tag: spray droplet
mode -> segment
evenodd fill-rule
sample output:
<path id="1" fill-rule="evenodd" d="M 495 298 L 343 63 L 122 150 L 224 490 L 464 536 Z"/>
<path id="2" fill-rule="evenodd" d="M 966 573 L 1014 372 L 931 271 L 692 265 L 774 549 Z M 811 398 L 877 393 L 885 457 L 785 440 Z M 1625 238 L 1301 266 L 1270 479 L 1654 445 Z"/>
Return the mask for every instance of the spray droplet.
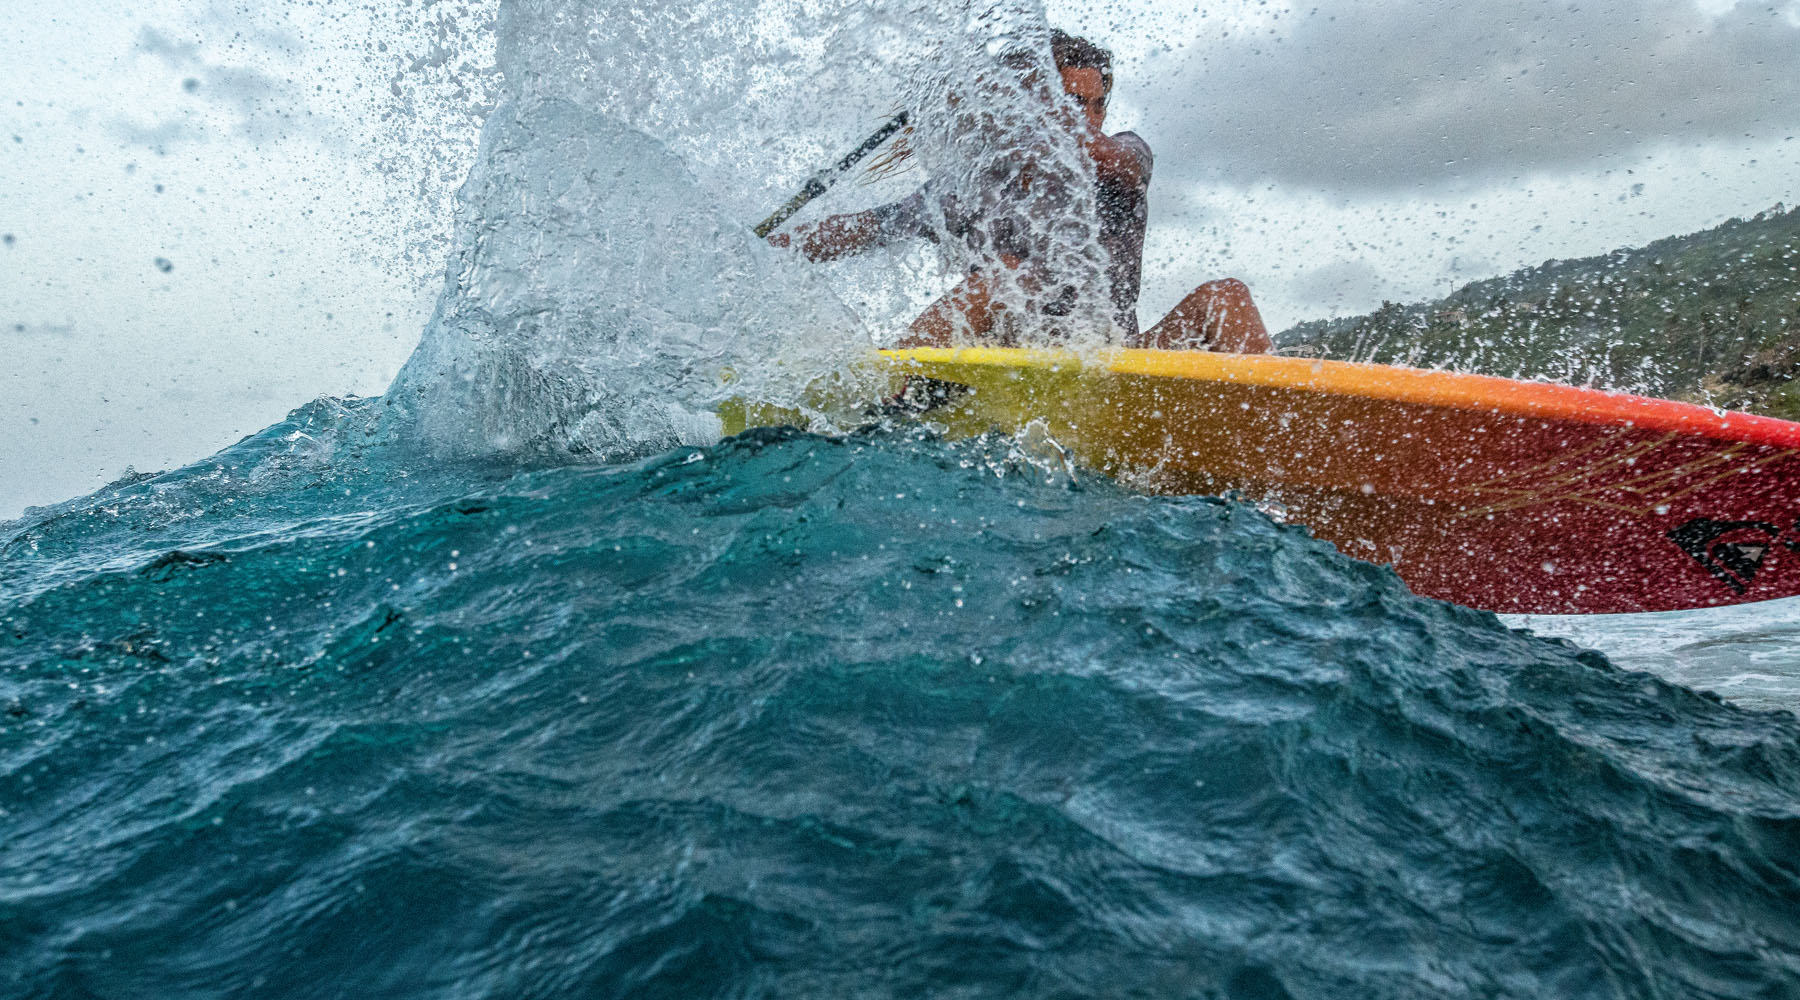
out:
<path id="1" fill-rule="evenodd" d="M 154 260 L 155 265 L 162 273 L 170 273 L 173 269 L 173 262 L 166 258 L 159 257 Z"/>

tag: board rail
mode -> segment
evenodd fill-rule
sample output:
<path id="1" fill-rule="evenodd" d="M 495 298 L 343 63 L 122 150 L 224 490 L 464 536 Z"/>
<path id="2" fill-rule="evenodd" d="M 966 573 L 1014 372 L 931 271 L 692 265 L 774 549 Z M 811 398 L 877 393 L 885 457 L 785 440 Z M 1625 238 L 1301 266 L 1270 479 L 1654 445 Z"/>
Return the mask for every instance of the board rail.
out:
<path id="1" fill-rule="evenodd" d="M 1800 451 L 1800 424 L 1776 418 L 1676 401 L 1548 382 L 1529 382 L 1494 376 L 1324 359 L 1145 349 L 1116 349 L 1092 353 L 1022 348 L 965 347 L 888 350 L 879 353 L 900 371 L 932 365 L 1065 369 L 1091 367 L 1118 374 L 1232 383 L 1337 396 L 1356 396 L 1403 403 L 1706 437 Z"/>

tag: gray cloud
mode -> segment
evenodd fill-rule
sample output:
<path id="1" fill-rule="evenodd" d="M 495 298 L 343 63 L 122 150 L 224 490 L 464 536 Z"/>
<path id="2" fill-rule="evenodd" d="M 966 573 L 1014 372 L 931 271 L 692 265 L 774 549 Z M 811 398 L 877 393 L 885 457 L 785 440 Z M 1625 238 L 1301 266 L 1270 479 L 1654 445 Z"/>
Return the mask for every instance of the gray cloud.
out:
<path id="1" fill-rule="evenodd" d="M 1347 304 L 1359 304 L 1371 295 L 1386 289 L 1387 283 L 1378 270 L 1365 260 L 1344 260 L 1336 261 L 1304 272 L 1289 282 L 1287 292 L 1296 301 L 1307 306 L 1327 311 L 1335 311 L 1345 308 Z"/>
<path id="2" fill-rule="evenodd" d="M 305 48 L 305 44 L 299 36 L 284 28 L 264 25 L 244 11 L 236 10 L 215 2 L 199 20 L 210 30 L 230 33 L 234 40 L 274 53 L 298 56 Z"/>
<path id="3" fill-rule="evenodd" d="M 65 339 L 72 339 L 76 332 L 73 323 L 30 323 L 17 322 L 0 326 L 0 331 L 19 336 Z"/>
<path id="4" fill-rule="evenodd" d="M 149 125 L 143 125 L 123 118 L 113 120 L 111 132 L 125 143 L 146 147 L 160 155 L 166 155 L 168 148 L 183 142 L 200 141 L 204 135 L 183 119 L 165 119 Z"/>
<path id="5" fill-rule="evenodd" d="M 170 69 L 184 75 L 181 88 L 196 99 L 230 110 L 237 123 L 231 132 L 258 143 L 301 133 L 329 143 L 337 141 L 330 118 L 309 108 L 295 80 L 275 77 L 258 69 L 208 61 L 199 42 L 177 41 L 147 24 L 141 28 L 134 51 L 162 60 Z M 124 118 L 115 119 L 114 132 L 122 140 L 162 152 L 178 142 L 203 140 L 206 131 L 188 114 L 143 125 Z M 233 36 L 277 56 L 290 56 L 300 49 L 299 41 L 284 33 L 264 31 L 251 33 L 238 29 Z"/>
<path id="6" fill-rule="evenodd" d="M 1433 188 L 1593 164 L 1598 159 L 1684 142 L 1788 135 L 1800 121 L 1800 2 L 1741 3 L 1716 19 L 1702 14 L 1691 0 L 1597 0 L 1591 3 L 1509 0 L 1472 4 L 1451 0 L 1401 0 L 1378 4 L 1339 1 L 1305 14 L 1280 33 L 1202 38 L 1145 66 L 1147 104 L 1169 122 L 1157 131 L 1160 160 L 1178 179 L 1250 183 L 1262 180 L 1344 193 Z"/>
<path id="7" fill-rule="evenodd" d="M 172 67 L 179 68 L 199 62 L 199 44 L 194 42 L 178 42 L 148 25 L 143 25 L 134 48 L 137 52 L 161 58 Z"/>

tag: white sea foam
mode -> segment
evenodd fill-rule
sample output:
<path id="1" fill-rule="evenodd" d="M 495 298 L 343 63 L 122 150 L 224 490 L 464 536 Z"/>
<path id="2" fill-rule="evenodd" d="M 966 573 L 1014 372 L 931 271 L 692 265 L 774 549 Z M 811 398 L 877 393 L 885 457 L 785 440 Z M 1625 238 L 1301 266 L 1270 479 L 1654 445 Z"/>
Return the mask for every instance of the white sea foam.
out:
<path id="1" fill-rule="evenodd" d="M 1748 707 L 1800 710 L 1800 602 L 1799 598 L 1722 608 L 1650 614 L 1571 616 L 1503 616 L 1508 624 L 1543 635 L 1564 638 L 1599 651 L 1621 667 L 1649 672 L 1678 684 L 1715 693 Z"/>

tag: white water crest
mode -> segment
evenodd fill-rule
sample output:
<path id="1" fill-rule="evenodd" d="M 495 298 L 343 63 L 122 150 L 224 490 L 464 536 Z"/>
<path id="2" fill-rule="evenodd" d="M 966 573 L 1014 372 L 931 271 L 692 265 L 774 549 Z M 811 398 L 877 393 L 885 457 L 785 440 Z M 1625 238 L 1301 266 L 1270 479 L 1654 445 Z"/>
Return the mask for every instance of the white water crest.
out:
<path id="1" fill-rule="evenodd" d="M 1010 332 L 1024 342 L 1104 341 L 1104 253 L 1095 242 L 1092 169 L 1077 148 L 1049 52 L 1049 27 L 1038 5 L 752 2 L 638 6 L 569 0 L 522 0 L 502 4 L 498 25 L 501 102 L 486 122 L 477 163 L 459 195 L 457 234 L 442 293 L 419 347 L 387 394 L 388 409 L 403 431 L 440 453 L 569 452 L 612 458 L 702 440 L 717 431 L 711 410 L 733 395 L 794 407 L 817 401 L 807 386 L 855 379 L 872 347 L 894 342 L 918 307 L 977 266 L 1006 282 L 1032 282 L 985 258 L 979 241 L 939 240 L 936 254 L 899 246 L 846 265 L 816 266 L 758 239 L 749 229 L 822 165 L 832 161 L 900 107 L 912 114 L 899 174 L 871 187 L 847 182 L 795 221 L 874 204 L 930 182 L 933 194 L 1027 221 L 1033 256 L 1058 283 L 1077 287 L 1078 310 L 1052 327 L 1025 309 Z"/>
<path id="2" fill-rule="evenodd" d="M 1547 636 L 1563 638 L 1601 652 L 1621 667 L 1648 672 L 1693 689 L 1708 691 L 1747 707 L 1800 711 L 1800 597 L 1720 608 L 1658 613 L 1574 616 L 1502 616 L 1507 624 Z"/>

